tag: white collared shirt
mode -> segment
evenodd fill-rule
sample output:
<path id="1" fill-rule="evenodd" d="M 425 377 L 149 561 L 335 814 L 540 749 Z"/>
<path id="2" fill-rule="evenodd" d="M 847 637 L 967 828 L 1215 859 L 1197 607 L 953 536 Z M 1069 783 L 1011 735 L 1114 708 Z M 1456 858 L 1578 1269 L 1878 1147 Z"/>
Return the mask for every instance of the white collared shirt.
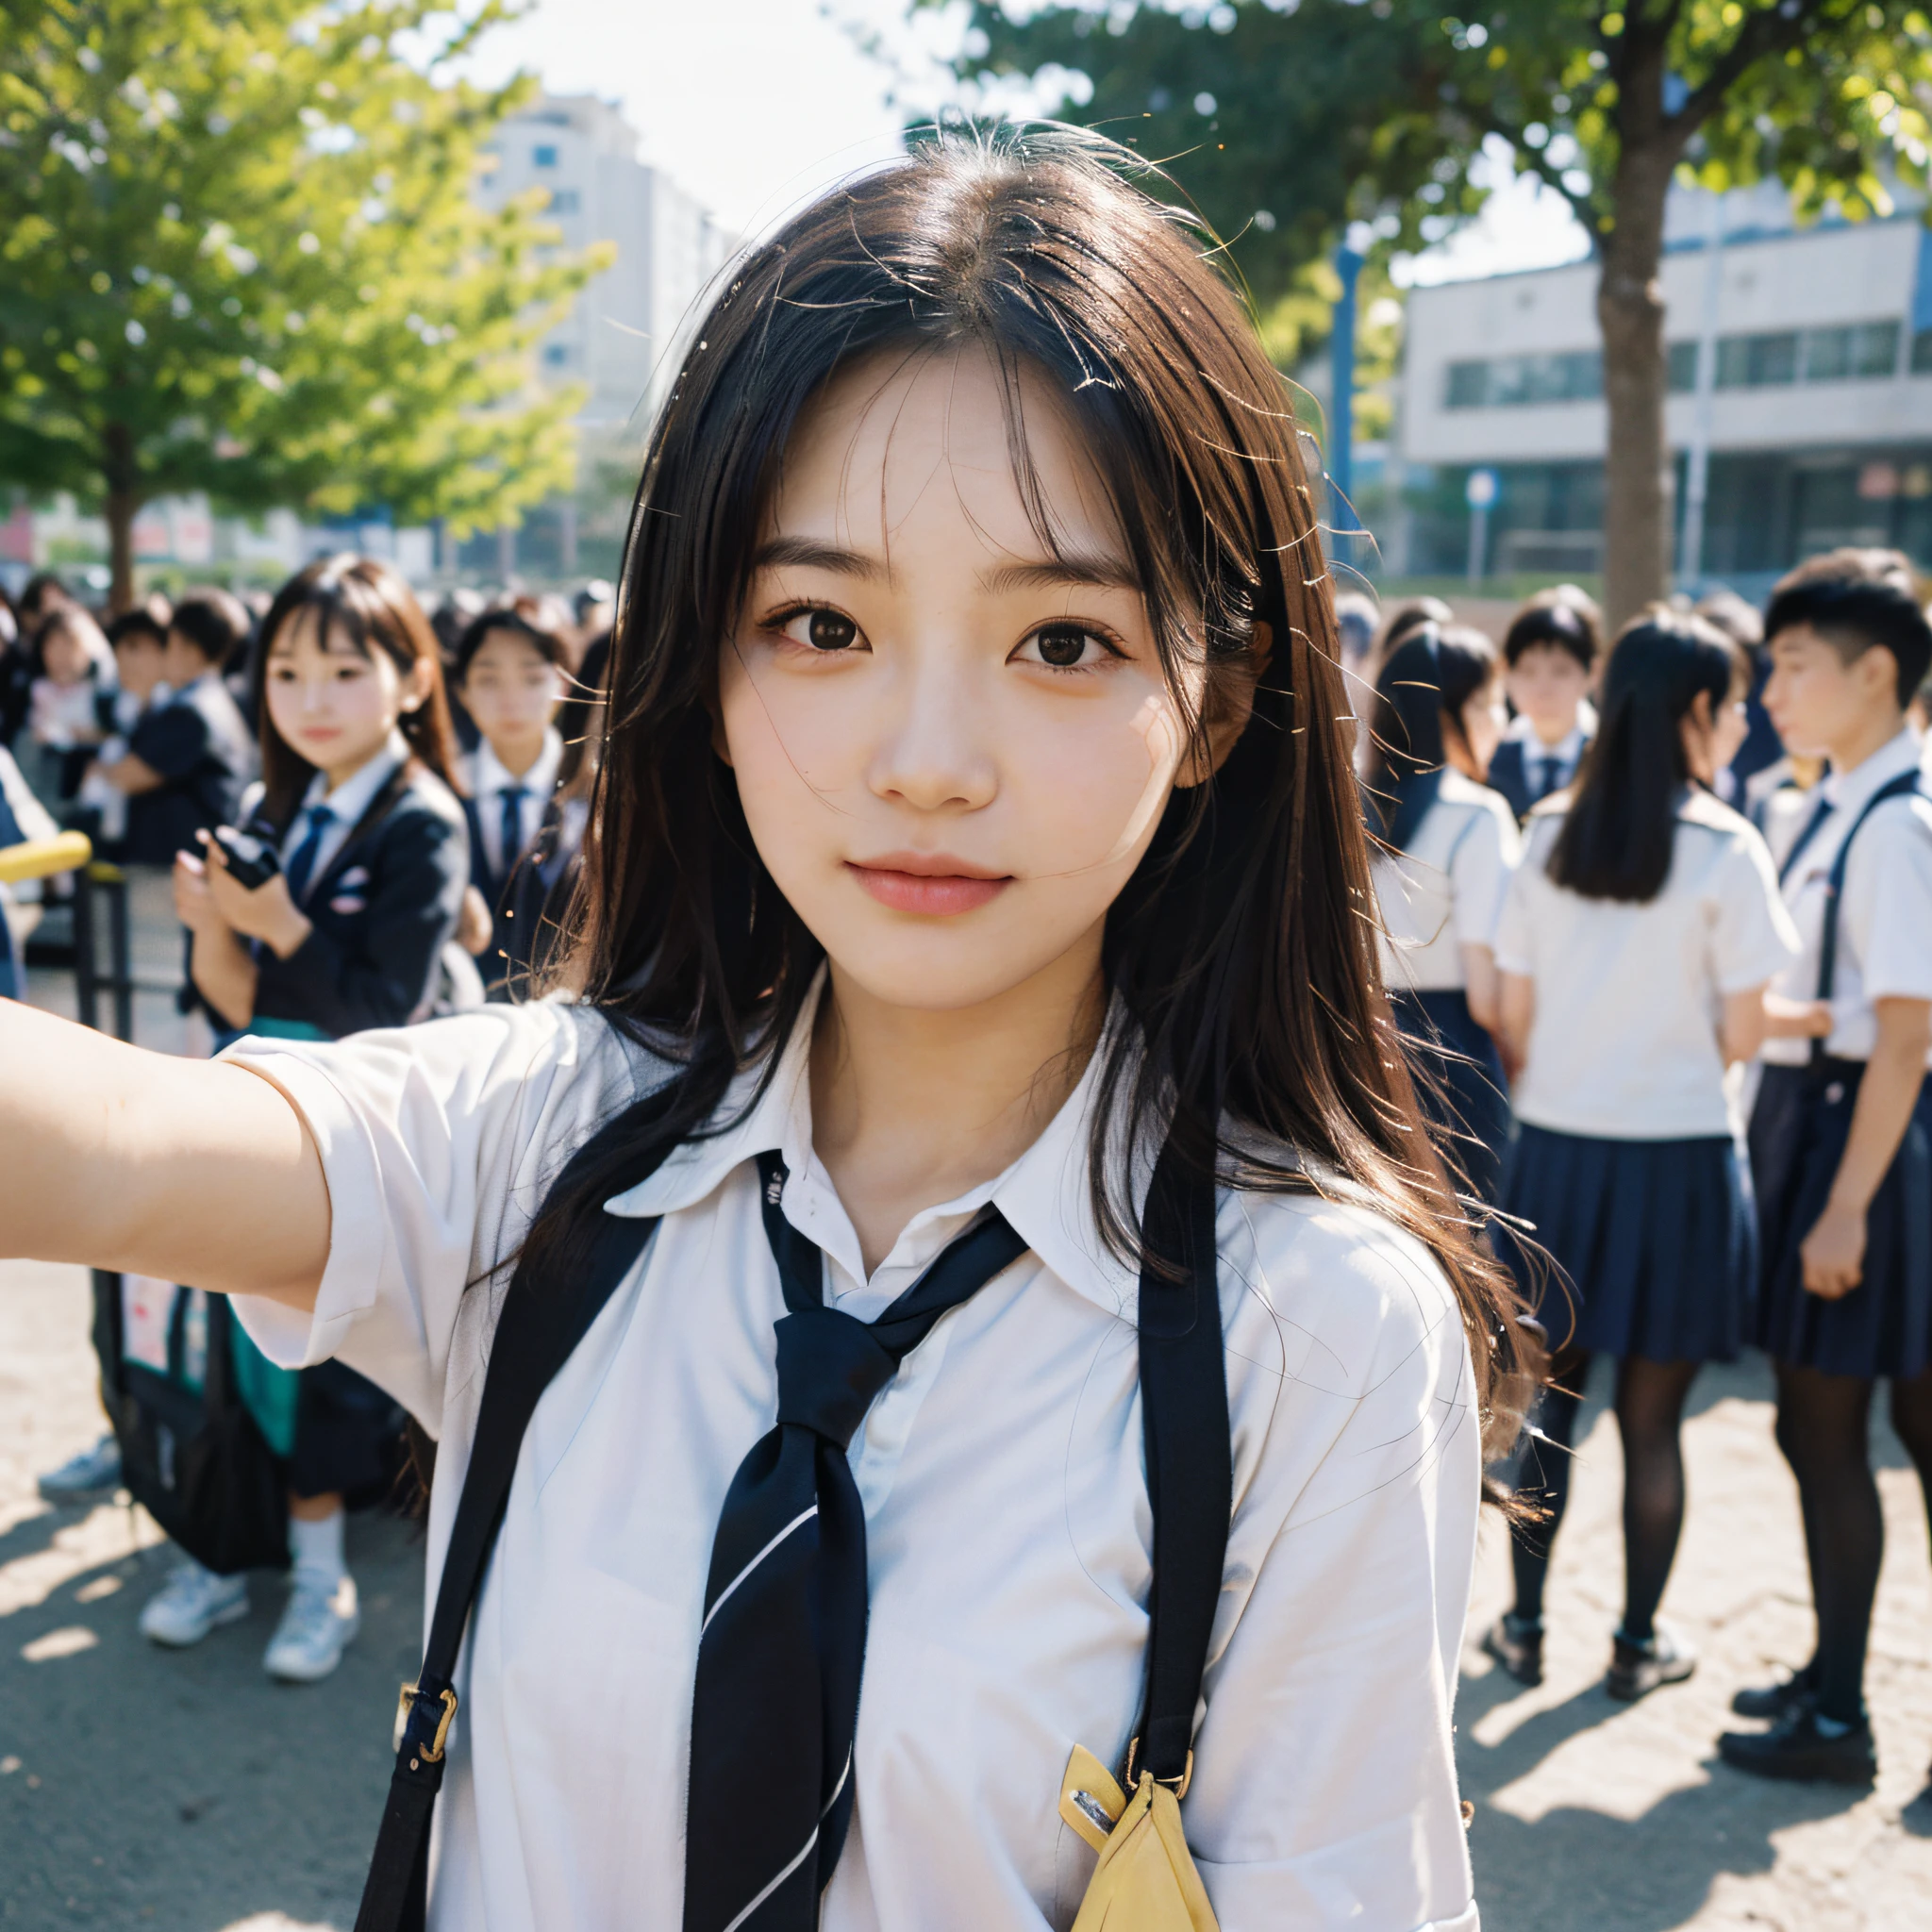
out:
<path id="1" fill-rule="evenodd" d="M 1376 852 L 1371 868 L 1384 928 L 1380 946 L 1385 980 L 1392 990 L 1439 991 L 1464 988 L 1465 974 L 1460 948 L 1465 944 L 1491 944 L 1511 874 L 1520 858 L 1521 837 L 1513 812 L 1502 796 L 1451 768 L 1443 768 L 1436 798 L 1402 853 Z"/>
<path id="2" fill-rule="evenodd" d="M 530 842 L 541 824 L 543 811 L 555 789 L 564 748 L 560 735 L 554 726 L 546 730 L 541 752 L 530 769 L 519 778 L 508 771 L 486 739 L 467 757 L 465 775 L 472 798 L 476 802 L 481 837 L 490 874 L 500 878 Z M 525 794 L 518 806 L 520 827 L 517 853 L 506 855 L 502 849 L 502 794 L 512 787 L 521 787 Z"/>
<path id="3" fill-rule="evenodd" d="M 1511 721 L 1505 737 L 1523 745 L 1525 778 L 1534 785 L 1541 775 L 1537 767 L 1544 760 L 1555 764 L 1546 791 L 1564 790 L 1575 779 L 1584 753 L 1596 731 L 1597 714 L 1588 699 L 1579 702 L 1576 724 L 1553 748 L 1543 743 L 1527 715 L 1520 714 Z"/>
<path id="4" fill-rule="evenodd" d="M 308 877 L 310 889 L 322 880 L 360 819 L 410 754 L 408 743 L 399 730 L 392 730 L 383 747 L 331 792 L 325 773 L 315 772 L 299 810 L 283 841 L 280 856 L 284 870 L 305 839 L 309 827 L 308 808 L 326 802 L 331 813 Z"/>
<path id="5" fill-rule="evenodd" d="M 1878 1038 L 1874 1002 L 1888 997 L 1932 1000 L 1932 799 L 1923 796 L 1890 799 L 1876 808 L 1853 842 L 1839 907 L 1832 1030 L 1825 1050 L 1833 1057 L 1868 1060 Z M 1829 874 L 1841 844 L 1874 793 L 1894 777 L 1918 770 L 1922 752 L 1915 735 L 1907 728 L 1853 770 L 1828 773 L 1819 789 L 1833 808 L 1783 881 L 1783 898 L 1797 927 L 1803 952 L 1774 982 L 1774 991 L 1793 1000 L 1816 998 Z M 1801 811 L 1792 811 L 1774 831 L 1774 856 L 1781 865 L 1812 815 L 1811 797 Z M 1774 1039 L 1762 1050 L 1767 1064 L 1803 1065 L 1810 1055 L 1808 1039 Z"/>
<path id="6" fill-rule="evenodd" d="M 870 1626 L 856 1751 L 857 1816 L 822 1912 L 825 1932 L 1070 1926 L 1095 1859 L 1056 1810 L 1073 1746 L 1119 1761 L 1141 1697 L 1150 1553 L 1134 1322 L 1138 1277 L 1100 1244 L 1086 1185 L 1093 1068 L 1035 1145 L 996 1180 L 917 1215 L 869 1277 L 850 1222 L 811 1146 L 808 1013 L 749 1116 L 716 1138 L 687 1145 L 609 1211 L 663 1217 L 651 1244 L 536 1408 L 457 1678 L 460 1707 L 441 1802 L 429 1922 L 434 1932 L 616 1932 L 679 1923 L 691 1690 L 710 1545 L 730 1477 L 776 1414 L 774 1323 L 785 1311 L 751 1157 L 775 1145 L 791 1169 L 783 1212 L 827 1253 L 827 1300 L 862 1320 L 878 1316 L 986 1200 L 996 1202 L 1031 1251 L 934 1327 L 876 1401 L 849 1451 L 868 1525 Z M 1217 1216 L 1237 1499 L 1185 1821 L 1224 1932 L 1306 1932 L 1339 1926 L 1476 1932 L 1452 1751 L 1452 1706 L 1474 1556 L 1481 1452 L 1457 1306 L 1425 1251 L 1367 1209 L 1309 1199 L 1222 1193 Z M 312 1046 L 248 1040 L 230 1051 L 291 1095 L 315 1132 L 333 1208 L 331 1250 L 312 1321 L 269 1301 L 238 1299 L 242 1323 L 275 1360 L 291 1366 L 338 1355 L 401 1399 L 441 1441 L 428 1524 L 429 1612 L 470 1457 L 506 1257 L 569 1150 L 663 1072 L 588 1008 L 551 1000 Z"/>
<path id="7" fill-rule="evenodd" d="M 1513 875 L 1496 939 L 1498 966 L 1535 983 L 1535 1011 L 1526 1059 L 1511 1098 L 1517 1118 L 1562 1133 L 1620 1140 L 1666 1140 L 1724 1136 L 1737 1130 L 1727 1092 L 1718 1028 L 1724 996 L 1765 984 L 1795 955 L 1798 940 L 1781 902 L 1768 850 L 1754 826 L 1706 792 L 1692 789 L 1678 805 L 1669 872 L 1657 895 L 1644 903 L 1586 897 L 1550 877 L 1548 862 L 1567 815 L 1566 802 L 1552 799 L 1530 815 L 1524 861 Z"/>

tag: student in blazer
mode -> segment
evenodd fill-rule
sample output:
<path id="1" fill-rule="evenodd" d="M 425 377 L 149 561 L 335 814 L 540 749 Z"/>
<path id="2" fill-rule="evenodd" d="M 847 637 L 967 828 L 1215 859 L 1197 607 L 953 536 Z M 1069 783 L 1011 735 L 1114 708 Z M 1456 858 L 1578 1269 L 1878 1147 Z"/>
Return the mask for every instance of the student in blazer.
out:
<path id="1" fill-rule="evenodd" d="M 1503 642 L 1506 691 L 1515 715 L 1489 767 L 1486 783 L 1506 798 L 1520 821 L 1542 799 L 1564 790 L 1575 781 L 1597 724 L 1589 695 L 1602 652 L 1601 619 L 1596 605 L 1574 586 L 1563 585 L 1538 594 L 1520 608 Z"/>
<path id="2" fill-rule="evenodd" d="M 425 1018 L 436 997 L 441 955 L 457 925 L 470 870 L 464 812 L 453 790 L 450 736 L 434 637 L 402 579 L 371 559 L 339 558 L 313 565 L 285 586 L 266 622 L 257 672 L 264 782 L 250 801 L 245 828 L 279 857 L 279 871 L 249 888 L 229 869 L 218 840 L 176 861 L 176 905 L 192 936 L 193 985 L 230 1040 L 246 1033 L 316 1042 Z M 355 1591 L 341 1557 L 344 1503 L 382 1496 L 397 1471 L 404 1417 L 394 1402 L 358 1374 L 334 1362 L 289 1374 L 239 1342 L 242 1386 L 271 1446 L 287 1458 L 295 1577 L 289 1606 L 264 1660 L 273 1676 L 306 1683 L 329 1674 L 359 1624 Z M 143 1613 L 142 1629 L 161 1643 L 191 1643 L 246 1608 L 245 1582 L 186 1562 Z"/>

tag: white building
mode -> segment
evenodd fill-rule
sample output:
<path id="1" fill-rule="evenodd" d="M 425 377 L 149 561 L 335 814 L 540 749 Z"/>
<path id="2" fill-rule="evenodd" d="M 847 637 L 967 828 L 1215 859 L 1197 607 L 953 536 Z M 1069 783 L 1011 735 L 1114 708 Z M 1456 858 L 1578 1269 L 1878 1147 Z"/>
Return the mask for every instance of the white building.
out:
<path id="1" fill-rule="evenodd" d="M 1769 186 L 1721 197 L 1673 191 L 1662 277 L 1672 376 L 1666 425 L 1677 466 L 1680 539 L 1693 446 L 1707 427 L 1708 479 L 1697 578 L 1757 593 L 1800 557 L 1838 543 L 1896 544 L 1932 565 L 1932 247 L 1917 212 L 1855 225 L 1838 221 L 1796 228 L 1781 190 Z M 1493 468 L 1501 484 L 1482 562 L 1486 572 L 1588 572 L 1600 567 L 1606 410 L 1595 301 L 1598 264 L 1591 262 L 1418 289 L 1409 293 L 1397 451 L 1407 510 L 1404 528 L 1388 536 L 1391 567 L 1410 573 L 1461 572 L 1471 550 L 1464 489 L 1472 469 Z M 1708 343 L 1708 377 L 1698 393 Z"/>
<path id="2" fill-rule="evenodd" d="M 497 160 L 482 190 L 491 207 L 537 187 L 549 194 L 546 212 L 574 252 L 604 241 L 616 244 L 616 261 L 582 291 L 568 317 L 545 339 L 539 352 L 542 371 L 559 381 L 581 382 L 591 391 L 579 420 L 587 428 L 622 425 L 658 401 L 697 300 L 735 246 L 708 212 L 663 172 L 637 160 L 638 137 L 616 108 L 591 95 L 547 96 L 502 125 L 491 145 Z"/>

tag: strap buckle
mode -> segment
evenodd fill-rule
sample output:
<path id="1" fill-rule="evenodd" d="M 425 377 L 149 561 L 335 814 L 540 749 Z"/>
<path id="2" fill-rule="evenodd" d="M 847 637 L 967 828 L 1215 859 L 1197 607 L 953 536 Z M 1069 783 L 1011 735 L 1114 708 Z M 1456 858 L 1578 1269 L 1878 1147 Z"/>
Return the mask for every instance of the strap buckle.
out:
<path id="1" fill-rule="evenodd" d="M 444 1759 L 446 1739 L 458 1707 L 458 1698 L 453 1690 L 445 1689 L 441 1693 L 442 1709 L 434 1733 L 433 1741 L 418 1753 L 422 1762 L 440 1763 Z M 400 1689 L 392 1737 L 392 1748 L 400 1753 L 404 1745 L 409 1722 L 417 1699 L 421 1694 L 417 1683 L 404 1683 Z"/>
<path id="2" fill-rule="evenodd" d="M 1155 1778 L 1155 1782 L 1173 1790 L 1176 1802 L 1185 1797 L 1191 1780 L 1194 1755 L 1191 1749 L 1188 1753 L 1183 1772 L 1178 1778 Z M 1130 1793 L 1137 1787 L 1136 1765 L 1140 1739 L 1137 1734 L 1129 1742 L 1125 1759 L 1124 1784 Z"/>

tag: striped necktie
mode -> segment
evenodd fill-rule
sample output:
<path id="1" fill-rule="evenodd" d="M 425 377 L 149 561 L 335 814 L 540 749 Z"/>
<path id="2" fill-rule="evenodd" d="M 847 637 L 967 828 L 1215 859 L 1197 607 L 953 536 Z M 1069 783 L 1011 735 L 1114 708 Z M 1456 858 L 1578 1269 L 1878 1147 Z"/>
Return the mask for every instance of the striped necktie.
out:
<path id="1" fill-rule="evenodd" d="M 824 1305 L 821 1251 L 782 1214 L 786 1168 L 775 1153 L 758 1157 L 766 1230 L 780 1272 L 788 1313 L 777 1322 L 778 1423 L 744 1457 L 726 1494 L 715 1538 L 697 1661 L 691 1736 L 683 1932 L 812 1932 L 853 1812 L 852 1757 L 868 1615 L 866 1524 L 846 1448 L 877 1394 L 940 1318 L 1016 1260 L 1027 1244 L 993 1208 L 952 1241 L 914 1284 L 870 1324 Z"/>

